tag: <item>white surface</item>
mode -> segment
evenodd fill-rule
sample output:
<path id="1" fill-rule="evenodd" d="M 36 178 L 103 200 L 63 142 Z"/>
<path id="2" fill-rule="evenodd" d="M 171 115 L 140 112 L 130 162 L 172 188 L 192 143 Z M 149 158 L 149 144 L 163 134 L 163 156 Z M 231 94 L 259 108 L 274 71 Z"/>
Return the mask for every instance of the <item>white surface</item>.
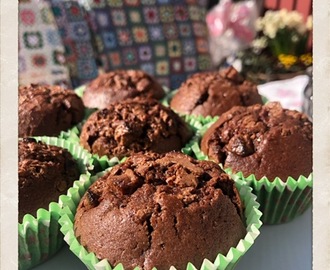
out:
<path id="1" fill-rule="evenodd" d="M 279 225 L 264 225 L 261 229 L 261 233 L 252 247 L 243 257 L 235 269 L 236 270 L 312 270 L 312 220 L 311 207 L 303 215 L 288 223 Z M 67 269 L 82 270 L 87 269 L 75 255 L 65 246 L 62 250 L 51 259 L 43 264 L 35 268 L 35 270 L 50 270 Z"/>
<path id="2" fill-rule="evenodd" d="M 261 227 L 261 233 L 252 247 L 243 257 L 235 270 L 312 270 L 312 211 L 310 207 L 303 215 L 298 217 L 291 222 L 279 225 L 265 225 Z"/>

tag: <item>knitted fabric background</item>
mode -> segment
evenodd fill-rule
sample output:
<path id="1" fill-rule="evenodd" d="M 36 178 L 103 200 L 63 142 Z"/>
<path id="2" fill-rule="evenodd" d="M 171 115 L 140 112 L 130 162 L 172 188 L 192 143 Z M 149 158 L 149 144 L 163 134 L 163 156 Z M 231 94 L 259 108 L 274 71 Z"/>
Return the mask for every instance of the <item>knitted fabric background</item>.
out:
<path id="1" fill-rule="evenodd" d="M 74 88 L 95 78 L 98 74 L 91 38 L 90 30 L 86 18 L 86 14 L 83 8 L 78 1 L 48 0 L 50 2 L 52 9 L 65 50 L 66 63 L 70 72 L 71 82 Z"/>
<path id="2" fill-rule="evenodd" d="M 19 57 L 18 61 L 19 71 L 19 84 L 41 83 L 48 84 L 57 84 L 69 87 L 71 86 L 69 74 L 69 71 L 65 64 L 65 57 L 64 55 L 65 49 L 63 44 L 52 12 L 49 3 L 45 1 L 27 0 L 19 2 Z"/>
<path id="3" fill-rule="evenodd" d="M 152 75 L 162 84 L 173 89 L 177 88 L 188 76 L 198 71 L 205 71 L 211 69 L 211 63 L 208 45 L 208 34 L 205 19 L 207 8 L 207 0 L 87 0 L 80 0 L 85 3 L 89 14 L 90 26 L 92 30 L 98 57 L 105 71 L 116 69 L 141 69 Z"/>

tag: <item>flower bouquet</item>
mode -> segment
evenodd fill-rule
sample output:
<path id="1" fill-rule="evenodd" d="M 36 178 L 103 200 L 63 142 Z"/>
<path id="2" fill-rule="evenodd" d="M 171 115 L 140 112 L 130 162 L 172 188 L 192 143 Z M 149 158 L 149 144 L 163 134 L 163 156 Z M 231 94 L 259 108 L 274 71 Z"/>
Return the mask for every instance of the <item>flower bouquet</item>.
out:
<path id="1" fill-rule="evenodd" d="M 241 72 L 250 79 L 258 83 L 281 79 L 287 79 L 304 73 L 307 67 L 312 66 L 312 58 L 311 49 L 309 45 L 312 26 L 312 16 L 310 15 L 305 22 L 302 15 L 296 11 L 288 11 L 285 9 L 274 11 L 267 11 L 263 17 L 259 17 L 256 21 L 256 28 L 258 32 L 257 36 L 252 42 L 249 48 L 238 53 L 238 57 L 241 61 L 242 67 Z"/>

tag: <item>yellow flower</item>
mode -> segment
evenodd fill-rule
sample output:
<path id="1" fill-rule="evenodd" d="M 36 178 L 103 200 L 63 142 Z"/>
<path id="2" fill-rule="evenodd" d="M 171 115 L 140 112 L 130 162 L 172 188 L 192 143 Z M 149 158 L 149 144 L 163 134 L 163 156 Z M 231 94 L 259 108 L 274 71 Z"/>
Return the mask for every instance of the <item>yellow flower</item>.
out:
<path id="1" fill-rule="evenodd" d="M 292 55 L 281 54 L 278 56 L 278 60 L 279 60 L 281 64 L 283 64 L 286 69 L 290 68 L 293 65 L 297 62 L 298 58 L 296 56 Z"/>
<path id="2" fill-rule="evenodd" d="M 305 54 L 304 54 L 299 57 L 299 60 L 306 66 L 310 66 L 312 63 L 313 59 L 311 54 L 309 53 Z"/>

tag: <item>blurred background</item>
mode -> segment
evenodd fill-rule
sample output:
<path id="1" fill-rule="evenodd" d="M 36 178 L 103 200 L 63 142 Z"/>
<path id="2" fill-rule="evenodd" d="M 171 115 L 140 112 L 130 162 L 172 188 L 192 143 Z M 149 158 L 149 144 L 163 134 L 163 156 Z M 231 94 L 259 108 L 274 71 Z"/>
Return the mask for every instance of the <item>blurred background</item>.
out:
<path id="1" fill-rule="evenodd" d="M 302 110 L 312 116 L 312 0 L 247 0 L 243 1 L 231 0 L 183 0 L 179 1 L 163 0 L 133 0 L 129 1 L 113 0 L 19 0 L 19 84 L 41 83 L 61 85 L 71 90 L 89 82 L 102 73 L 115 69 L 141 69 L 152 75 L 162 84 L 174 90 L 189 76 L 197 72 L 218 69 L 232 65 L 246 77 L 259 85 L 264 85 L 259 91 L 270 100 L 281 99 L 287 108 Z M 266 83 L 284 81 L 285 88 L 275 83 L 268 85 Z"/>

